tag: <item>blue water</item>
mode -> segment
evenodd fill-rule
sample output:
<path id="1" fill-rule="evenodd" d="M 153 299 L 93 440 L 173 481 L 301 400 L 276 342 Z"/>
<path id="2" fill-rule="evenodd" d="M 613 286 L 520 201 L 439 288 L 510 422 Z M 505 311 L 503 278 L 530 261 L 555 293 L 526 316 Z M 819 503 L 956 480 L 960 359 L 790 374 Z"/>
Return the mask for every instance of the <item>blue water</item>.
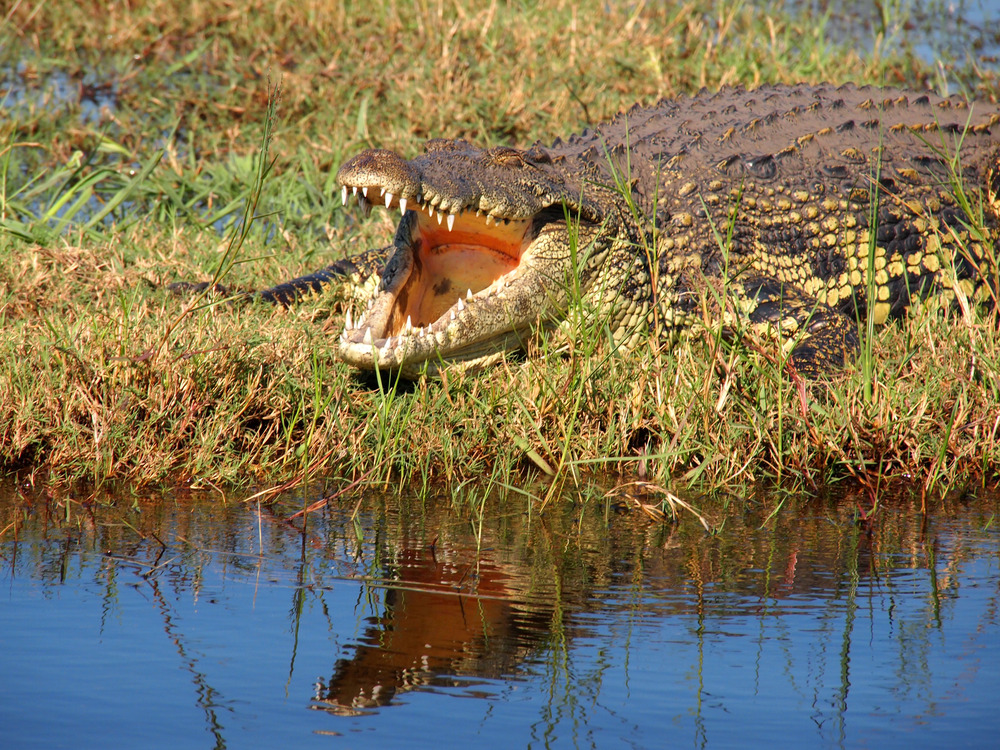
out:
<path id="1" fill-rule="evenodd" d="M 690 517 L 667 526 L 599 507 L 569 507 L 539 517 L 511 503 L 487 510 L 484 520 L 447 504 L 376 500 L 315 513 L 303 535 L 300 520 L 231 504 L 159 498 L 111 508 L 9 497 L 0 500 L 0 748 L 381 747 L 885 747 L 992 747 L 1000 729 L 1000 550 L 995 497 L 942 508 L 922 523 L 916 506 L 901 501 L 882 509 L 870 529 L 856 523 L 853 502 L 794 501 L 767 523 L 767 506 L 728 515 L 721 532 L 708 536 Z"/>

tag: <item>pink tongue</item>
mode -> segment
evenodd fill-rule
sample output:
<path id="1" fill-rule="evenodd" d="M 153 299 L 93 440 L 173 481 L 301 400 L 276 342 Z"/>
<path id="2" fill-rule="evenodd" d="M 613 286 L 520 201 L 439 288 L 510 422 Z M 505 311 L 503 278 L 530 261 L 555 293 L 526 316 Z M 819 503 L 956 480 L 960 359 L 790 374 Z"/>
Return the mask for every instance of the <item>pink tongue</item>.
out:
<path id="1" fill-rule="evenodd" d="M 487 287 L 496 279 L 512 270 L 515 266 L 511 259 L 499 253 L 488 251 L 479 246 L 474 247 L 462 244 L 446 244 L 435 248 L 429 253 L 421 253 L 420 262 L 409 282 L 411 291 L 403 319 L 409 314 L 414 326 L 425 326 L 443 316 L 460 298 L 464 298 L 470 290 L 475 293 Z"/>

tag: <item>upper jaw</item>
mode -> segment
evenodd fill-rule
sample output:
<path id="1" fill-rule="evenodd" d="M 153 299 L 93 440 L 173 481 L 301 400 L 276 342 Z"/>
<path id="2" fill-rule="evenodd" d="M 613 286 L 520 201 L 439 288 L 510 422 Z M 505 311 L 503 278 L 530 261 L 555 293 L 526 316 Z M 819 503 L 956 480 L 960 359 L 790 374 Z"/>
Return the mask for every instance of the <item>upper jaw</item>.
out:
<path id="1" fill-rule="evenodd" d="M 337 174 L 345 204 L 350 192 L 374 203 L 384 202 L 387 208 L 397 204 L 404 212 L 414 204 L 440 223 L 452 222 L 467 211 L 491 221 L 528 220 L 546 206 L 542 193 L 550 193 L 554 183 L 543 174 L 531 168 L 529 173 L 514 174 L 509 168 L 497 166 L 488 156 L 496 150 L 482 151 L 461 141 L 433 142 L 428 143 L 428 151 L 409 162 L 390 150 L 372 149 L 364 151 L 342 165 Z M 524 184 L 543 187 L 542 191 L 524 190 Z"/>

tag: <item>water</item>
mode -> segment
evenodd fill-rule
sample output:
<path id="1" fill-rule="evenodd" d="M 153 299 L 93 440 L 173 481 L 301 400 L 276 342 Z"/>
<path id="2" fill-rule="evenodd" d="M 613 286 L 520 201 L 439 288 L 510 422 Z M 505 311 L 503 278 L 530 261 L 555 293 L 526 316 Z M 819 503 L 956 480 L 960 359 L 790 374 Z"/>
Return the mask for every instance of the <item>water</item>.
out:
<path id="1" fill-rule="evenodd" d="M 932 82 L 941 94 L 973 90 L 982 70 L 996 70 L 1000 59 L 1000 0 L 885 0 L 879 4 L 856 0 L 785 0 L 784 6 L 791 15 L 814 18 L 826 37 L 838 44 L 855 44 L 867 56 L 877 49 L 882 53 L 895 53 L 914 57 L 937 68 L 938 80 Z"/>
<path id="2" fill-rule="evenodd" d="M 923 520 L 915 503 L 888 496 L 872 524 L 856 521 L 857 500 L 785 500 L 771 521 L 778 499 L 733 502 L 738 511 L 708 510 L 722 530 L 709 536 L 688 516 L 675 526 L 590 503 L 563 503 L 539 517 L 521 501 L 490 502 L 483 515 L 442 502 L 371 498 L 315 512 L 304 534 L 290 507 L 268 511 L 216 499 L 138 498 L 109 507 L 70 497 L 0 496 L 0 748 L 124 747 L 500 747 L 991 747 L 1000 731 L 1000 541 L 997 498 L 949 500 Z"/>

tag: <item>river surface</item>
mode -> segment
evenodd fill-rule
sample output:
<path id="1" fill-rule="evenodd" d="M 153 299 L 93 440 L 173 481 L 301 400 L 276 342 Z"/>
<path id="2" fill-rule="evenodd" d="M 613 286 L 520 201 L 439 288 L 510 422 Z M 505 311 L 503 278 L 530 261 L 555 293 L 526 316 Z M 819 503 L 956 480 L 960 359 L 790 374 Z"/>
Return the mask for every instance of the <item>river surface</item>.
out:
<path id="1" fill-rule="evenodd" d="M 993 747 L 1000 732 L 1000 498 L 947 498 L 924 517 L 916 500 L 885 494 L 871 520 L 858 515 L 870 498 L 737 498 L 704 509 L 716 532 L 708 534 L 690 514 L 665 524 L 597 500 L 552 502 L 543 514 L 527 499 L 478 502 L 371 496 L 331 503 L 310 513 L 307 525 L 293 515 L 298 499 L 266 509 L 217 496 L 93 499 L 71 495 L 31 494 L 9 489 L 0 495 L 0 747 L 4 748 L 547 747 L 615 748 L 692 747 Z"/>

